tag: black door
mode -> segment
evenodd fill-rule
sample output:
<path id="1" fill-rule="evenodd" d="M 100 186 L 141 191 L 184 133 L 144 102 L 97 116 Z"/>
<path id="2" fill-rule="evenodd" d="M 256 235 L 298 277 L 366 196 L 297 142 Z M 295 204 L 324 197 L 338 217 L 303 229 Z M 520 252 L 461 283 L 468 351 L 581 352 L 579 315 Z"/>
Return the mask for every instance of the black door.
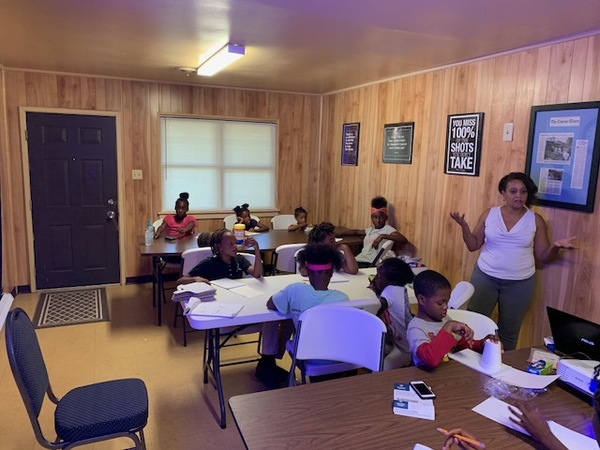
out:
<path id="1" fill-rule="evenodd" d="M 115 117 L 39 113 L 27 113 L 27 129 L 36 276 L 36 284 L 39 289 L 114 283 L 119 282 L 119 262 L 117 193 L 116 134 Z"/>

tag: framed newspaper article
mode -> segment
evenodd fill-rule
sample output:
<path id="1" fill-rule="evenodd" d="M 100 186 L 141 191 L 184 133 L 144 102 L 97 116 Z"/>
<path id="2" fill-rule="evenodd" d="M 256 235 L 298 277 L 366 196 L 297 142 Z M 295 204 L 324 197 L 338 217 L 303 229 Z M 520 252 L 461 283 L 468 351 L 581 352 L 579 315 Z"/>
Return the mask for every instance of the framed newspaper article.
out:
<path id="1" fill-rule="evenodd" d="M 538 186 L 537 204 L 553 207 L 593 213 L 595 198 L 600 154 L 600 131 L 599 124 L 600 102 L 578 103 L 538 106 L 532 106 L 526 164 L 526 172 Z"/>

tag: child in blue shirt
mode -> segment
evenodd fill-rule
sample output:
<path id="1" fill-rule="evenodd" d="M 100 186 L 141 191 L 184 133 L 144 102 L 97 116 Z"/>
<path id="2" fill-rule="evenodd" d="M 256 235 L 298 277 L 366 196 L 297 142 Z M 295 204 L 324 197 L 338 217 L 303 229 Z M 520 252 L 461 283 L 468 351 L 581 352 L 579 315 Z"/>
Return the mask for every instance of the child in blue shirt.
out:
<path id="1" fill-rule="evenodd" d="M 298 258 L 301 267 L 307 269 L 310 285 L 303 282 L 293 283 L 273 295 L 267 302 L 267 308 L 292 315 L 292 322 L 288 321 L 264 323 L 263 329 L 262 356 L 257 366 L 256 377 L 271 388 L 282 386 L 287 380 L 288 372 L 276 365 L 276 358 L 281 359 L 285 351 L 285 344 L 290 338 L 302 312 L 317 305 L 348 300 L 347 294 L 334 290 L 329 290 L 328 286 L 334 270 L 340 270 L 342 257 L 339 251 L 327 244 L 309 244 L 299 253 Z"/>

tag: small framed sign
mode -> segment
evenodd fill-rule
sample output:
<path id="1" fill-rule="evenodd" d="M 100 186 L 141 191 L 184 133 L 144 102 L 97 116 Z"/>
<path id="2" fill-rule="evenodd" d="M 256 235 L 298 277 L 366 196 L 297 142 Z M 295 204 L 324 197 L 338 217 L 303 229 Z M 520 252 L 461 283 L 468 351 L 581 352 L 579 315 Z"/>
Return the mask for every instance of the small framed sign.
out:
<path id="1" fill-rule="evenodd" d="M 387 163 L 408 164 L 412 164 L 413 139 L 414 131 L 414 122 L 404 122 L 406 123 L 384 124 L 383 156 L 383 162 Z"/>
<path id="2" fill-rule="evenodd" d="M 445 163 L 444 173 L 448 174 L 472 176 L 479 176 L 479 172 L 481 155 L 481 142 L 483 127 L 483 113 L 473 113 L 469 114 L 448 115 Z"/>
<path id="3" fill-rule="evenodd" d="M 536 203 L 540 205 L 593 213 L 594 208 L 600 157 L 600 101 L 579 103 L 536 106 L 532 106 L 526 164 L 526 172 L 539 187 Z"/>
<path id="4" fill-rule="evenodd" d="M 359 135 L 360 133 L 360 123 L 343 123 L 342 144 L 341 165 L 356 166 L 358 165 Z"/>

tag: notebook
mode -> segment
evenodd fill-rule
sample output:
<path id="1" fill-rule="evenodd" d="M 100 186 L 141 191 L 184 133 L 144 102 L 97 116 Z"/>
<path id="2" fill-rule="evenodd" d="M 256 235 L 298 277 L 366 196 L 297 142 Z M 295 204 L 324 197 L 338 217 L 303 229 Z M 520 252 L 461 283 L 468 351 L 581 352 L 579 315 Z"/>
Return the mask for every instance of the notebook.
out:
<path id="1" fill-rule="evenodd" d="M 557 353 L 571 356 L 578 359 L 584 359 L 588 358 L 592 360 L 600 361 L 600 325 L 582 318 L 572 315 L 548 306 L 546 307 L 553 338 L 555 347 L 554 351 Z"/>

